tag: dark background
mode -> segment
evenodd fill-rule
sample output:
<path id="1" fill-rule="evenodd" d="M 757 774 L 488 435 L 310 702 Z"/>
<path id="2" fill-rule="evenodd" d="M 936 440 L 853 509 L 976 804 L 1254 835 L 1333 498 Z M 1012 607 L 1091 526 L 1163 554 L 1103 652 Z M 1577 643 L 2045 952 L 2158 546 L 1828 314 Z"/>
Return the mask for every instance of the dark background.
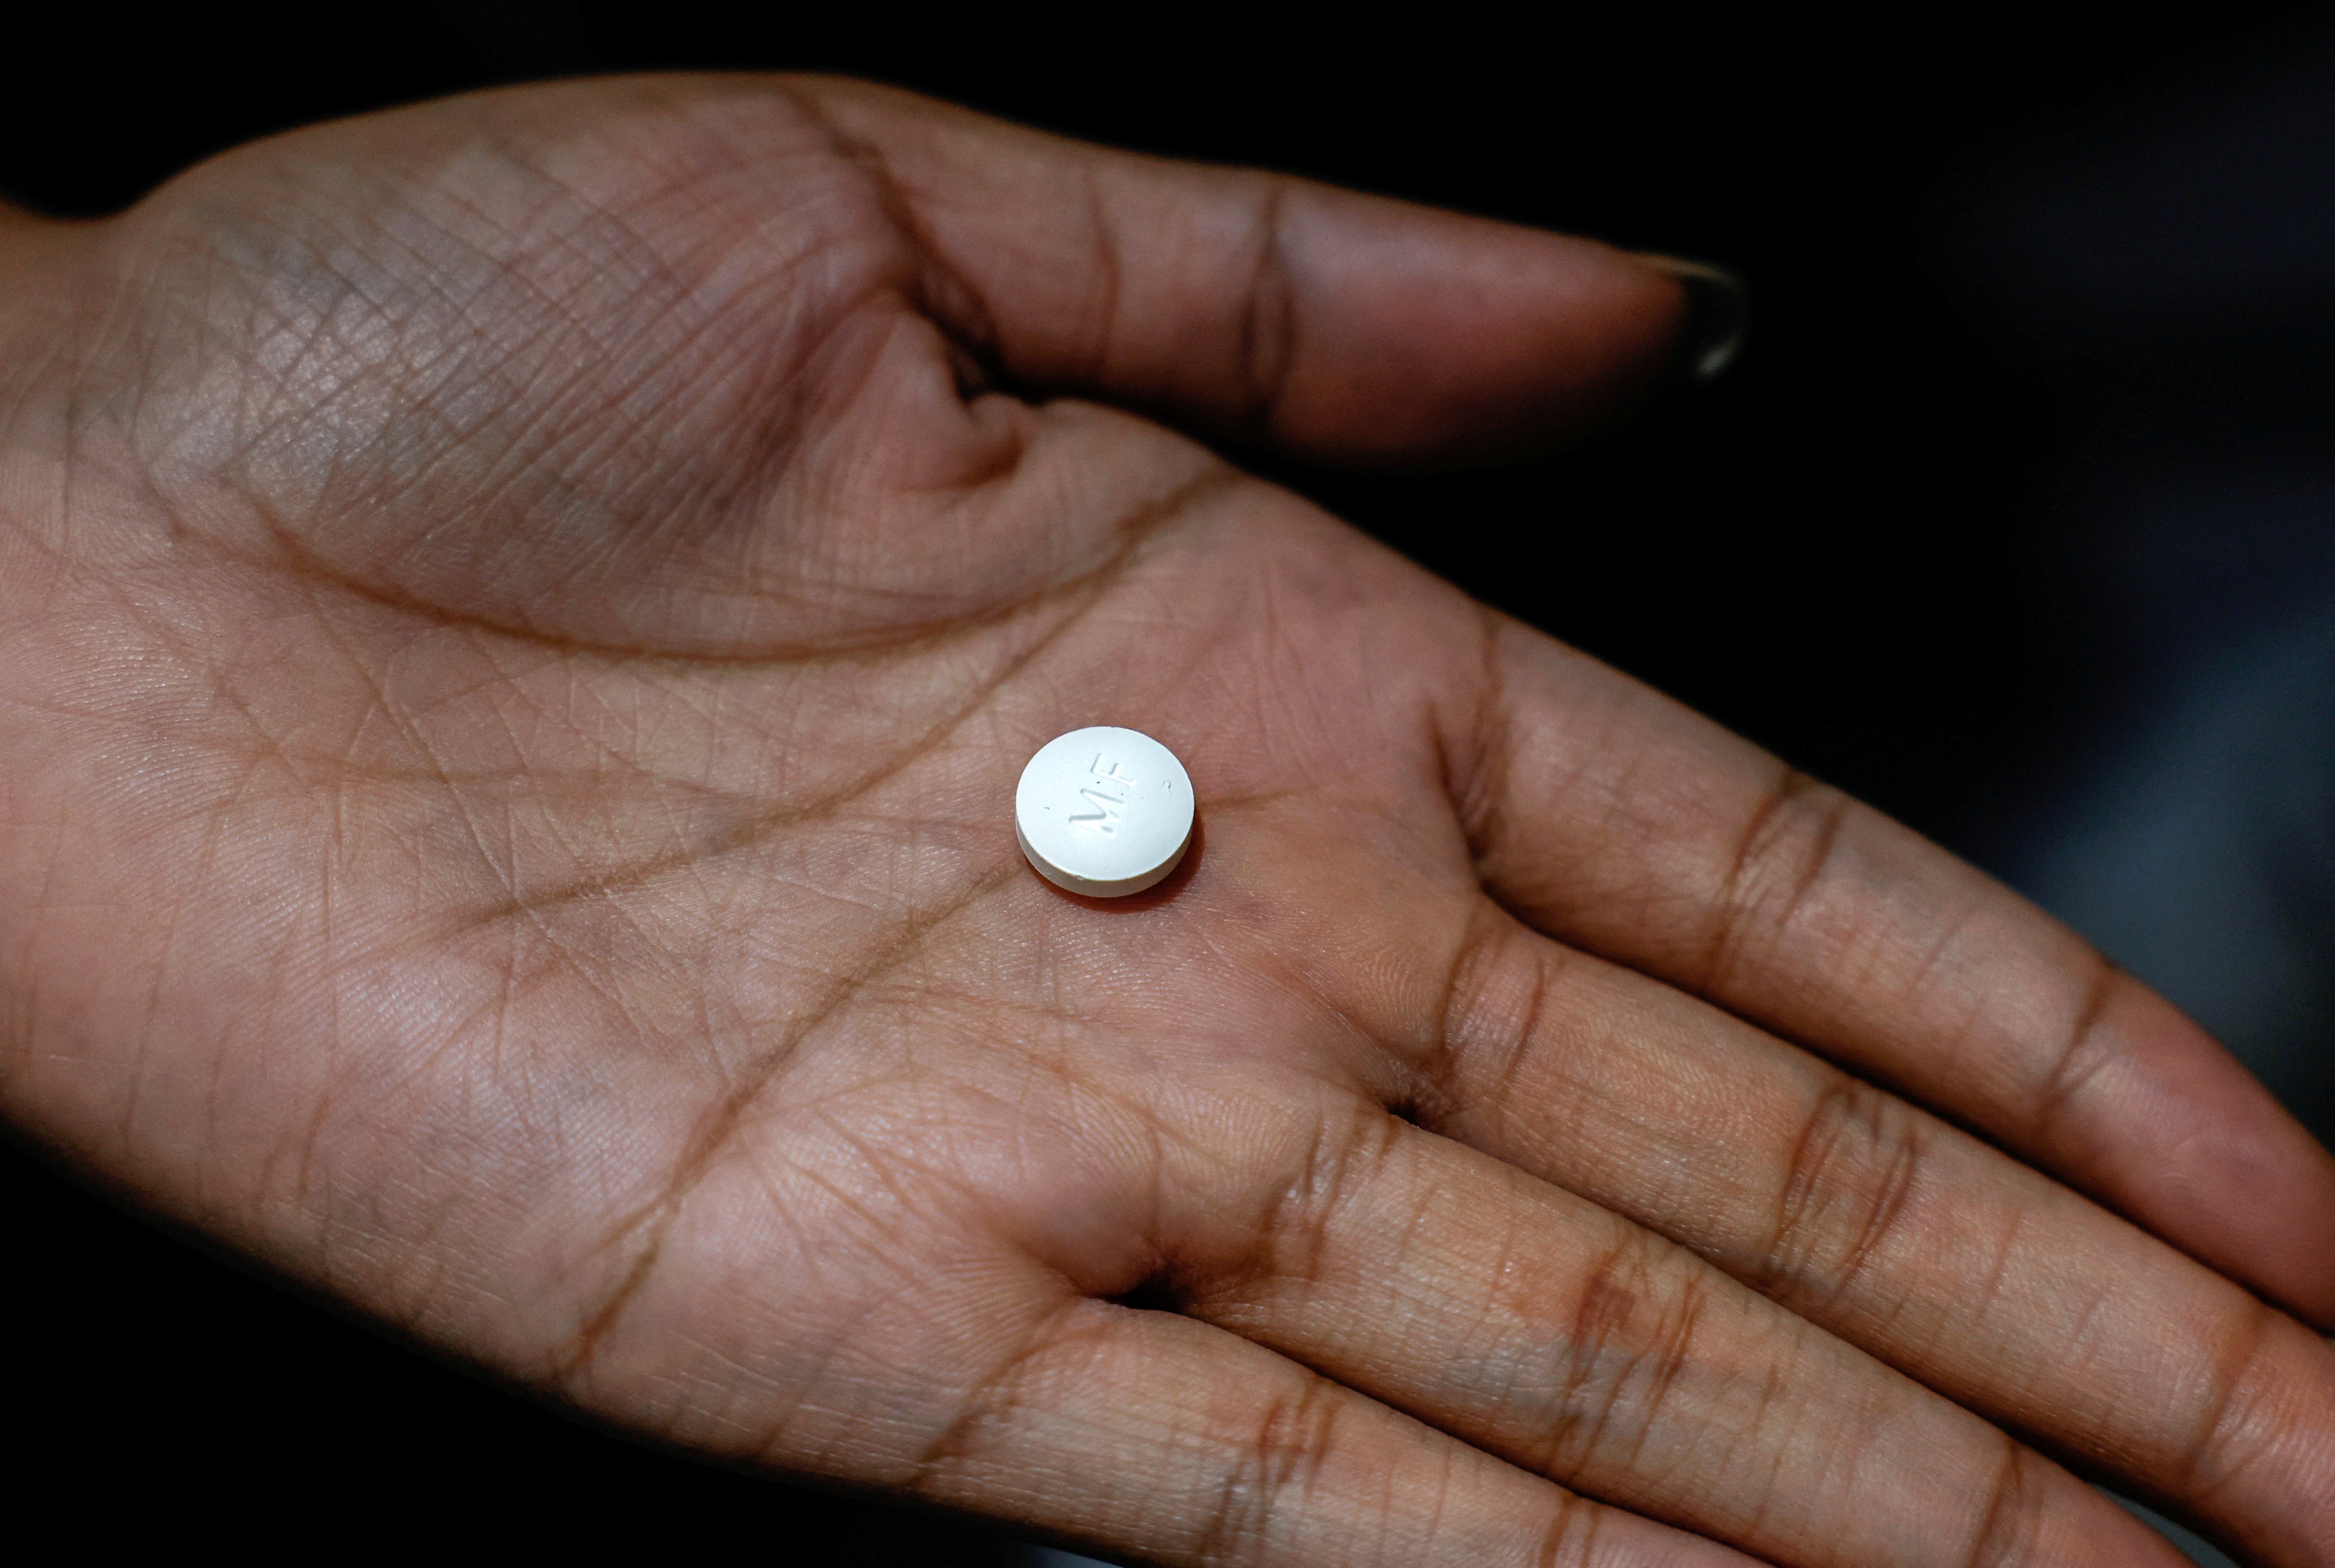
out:
<path id="1" fill-rule="evenodd" d="M 810 67 L 876 76 L 1078 135 L 1181 155 L 1269 166 L 1734 266 L 1753 291 L 1750 347 L 1726 379 L 1583 450 L 1488 475 L 1283 475 L 1473 590 L 1644 677 L 2010 876 L 2199 1013 L 2322 1128 L 2335 1120 L 2325 959 L 2335 934 L 2335 12 L 2293 5 L 1899 7 L 1849 20 L 1480 4 L 1012 5 L 934 15 L 863 5 L 448 3 L 401 6 L 76 7 L 12 20 L 0 106 L 0 196 L 58 215 L 102 215 L 212 150 L 310 121 L 506 81 L 647 67 Z M 435 1365 L 118 1213 L 20 1149 L 0 1149 L 0 1199 L 15 1230 L 0 1302 L 15 1429 L 37 1449 L 9 1489 L 106 1495 L 111 1537 L 314 1550 L 317 1516 L 388 1547 L 685 1549 L 745 1541 L 790 1564 L 1019 1562 L 1005 1539 L 717 1472 L 595 1433 Z"/>

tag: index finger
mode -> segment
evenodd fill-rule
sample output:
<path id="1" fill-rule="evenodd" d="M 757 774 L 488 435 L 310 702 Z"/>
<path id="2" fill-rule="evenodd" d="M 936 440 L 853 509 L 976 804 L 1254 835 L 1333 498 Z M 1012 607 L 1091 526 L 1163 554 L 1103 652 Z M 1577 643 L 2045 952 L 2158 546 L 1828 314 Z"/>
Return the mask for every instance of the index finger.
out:
<path id="1" fill-rule="evenodd" d="M 1458 725 L 1456 774 L 1487 886 L 1545 933 L 1687 990 L 1963 1122 L 2322 1327 L 2335 1325 L 2335 1161 L 2230 1055 L 2181 1014 L 2040 910 L 1924 839 L 1612 670 L 1513 623 L 1493 620 L 1487 634 L 1487 703 Z"/>

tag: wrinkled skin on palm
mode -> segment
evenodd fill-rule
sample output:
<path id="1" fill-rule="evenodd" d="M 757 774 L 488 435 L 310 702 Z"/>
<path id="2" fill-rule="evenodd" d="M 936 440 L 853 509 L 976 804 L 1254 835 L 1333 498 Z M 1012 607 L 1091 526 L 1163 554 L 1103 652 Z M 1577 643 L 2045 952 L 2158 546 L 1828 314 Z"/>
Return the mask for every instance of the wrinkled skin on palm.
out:
<path id="1" fill-rule="evenodd" d="M 491 93 L 296 134 L 216 160 L 108 223 L 0 222 L 0 1099 L 11 1118 L 106 1182 L 429 1342 L 602 1416 L 704 1451 L 977 1511 L 1127 1558 L 1187 1564 L 2124 1564 L 2179 1561 L 2060 1462 L 2172 1505 L 2262 1564 L 2335 1564 L 2335 1353 L 2334 1165 L 2205 1038 L 2039 914 L 1914 837 L 1535 631 L 1504 620 L 1203 444 L 1221 437 L 1332 461 L 1451 460 L 1555 438 L 1643 394 L 1673 352 L 1682 295 L 1661 266 L 1599 247 L 1264 177 L 1104 153 L 844 82 L 699 78 Z M 1173 745 L 1196 781 L 1201 837 L 1168 883 L 1116 905 L 1061 894 L 1020 859 L 1009 805 L 1021 761 L 1056 732 L 1131 724 Z"/>

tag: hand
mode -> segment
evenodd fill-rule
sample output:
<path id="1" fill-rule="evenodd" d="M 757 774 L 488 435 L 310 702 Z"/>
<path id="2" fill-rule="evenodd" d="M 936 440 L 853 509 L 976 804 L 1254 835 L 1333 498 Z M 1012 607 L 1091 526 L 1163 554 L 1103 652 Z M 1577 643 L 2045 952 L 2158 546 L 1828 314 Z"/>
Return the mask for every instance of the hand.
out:
<path id="1" fill-rule="evenodd" d="M 2335 1166 L 2195 1028 L 1999 886 L 1625 679 L 1480 607 L 1177 430 L 1350 461 L 1442 459 L 1547 438 L 1642 392 L 1670 353 L 1682 301 L 1663 272 L 1610 249 L 1272 179 L 1100 152 L 849 82 L 740 79 L 627 81 L 493 93 L 299 133 L 215 160 L 111 223 L 1 230 L 0 1090 L 10 1116 L 124 1189 L 431 1342 L 615 1420 L 709 1452 L 914 1495 L 1132 1556 L 1197 1564 L 2135 1564 L 2178 1558 L 2039 1448 L 2177 1506 L 2264 1564 L 2335 1564 L 2335 1353 L 2296 1319 L 2335 1322 Z M 1060 894 L 1021 861 L 1009 817 L 1020 762 L 1060 731 L 1132 724 L 1180 752 L 1200 799 L 1201 841 L 1161 889 L 1113 905 Z"/>

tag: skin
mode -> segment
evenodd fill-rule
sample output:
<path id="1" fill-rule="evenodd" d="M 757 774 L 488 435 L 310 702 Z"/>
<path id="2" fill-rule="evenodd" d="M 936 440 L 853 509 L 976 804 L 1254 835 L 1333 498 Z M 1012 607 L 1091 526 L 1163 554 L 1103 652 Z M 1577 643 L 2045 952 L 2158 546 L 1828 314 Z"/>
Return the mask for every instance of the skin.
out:
<path id="1" fill-rule="evenodd" d="M 1683 296 L 1662 270 L 1609 248 L 1267 177 L 1109 154 L 848 82 L 697 77 L 499 92 L 297 133 L 215 160 L 103 224 L 0 224 L 0 1094 L 9 1118 L 120 1190 L 495 1373 L 702 1451 L 979 1512 L 1125 1559 L 1189 1564 L 2169 1565 L 2180 1560 L 2062 1466 L 2165 1502 L 2258 1564 L 2335 1565 L 2335 1164 L 2196 1029 L 2041 914 L 1914 836 L 1537 632 L 1501 619 L 1202 443 L 1230 439 L 1346 462 L 1444 460 L 1555 438 L 1644 394 L 1672 354 Z M 1111 905 L 1052 889 L 1016 853 L 1008 805 L 1022 760 L 1056 732 L 1104 721 L 1144 728 L 1183 757 L 1201 805 L 1195 852 L 1159 889 Z"/>

